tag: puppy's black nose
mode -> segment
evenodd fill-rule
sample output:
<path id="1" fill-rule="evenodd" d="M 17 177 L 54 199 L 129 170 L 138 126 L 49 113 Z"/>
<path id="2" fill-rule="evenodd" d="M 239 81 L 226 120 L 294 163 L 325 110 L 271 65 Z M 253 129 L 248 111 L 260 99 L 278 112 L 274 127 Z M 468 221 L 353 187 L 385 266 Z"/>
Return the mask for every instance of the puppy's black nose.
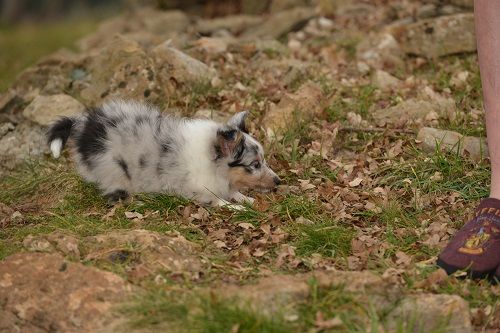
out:
<path id="1" fill-rule="evenodd" d="M 277 185 L 279 185 L 281 182 L 280 178 L 277 176 L 276 175 L 273 179 L 274 183 Z"/>

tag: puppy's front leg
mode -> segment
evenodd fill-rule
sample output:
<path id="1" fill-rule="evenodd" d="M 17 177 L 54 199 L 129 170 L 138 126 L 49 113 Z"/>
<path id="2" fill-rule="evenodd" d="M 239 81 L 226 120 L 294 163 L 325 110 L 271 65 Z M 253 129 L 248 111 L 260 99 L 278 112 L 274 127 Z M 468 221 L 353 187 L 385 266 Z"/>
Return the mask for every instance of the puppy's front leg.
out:
<path id="1" fill-rule="evenodd" d="M 244 206 L 236 204 L 231 203 L 225 200 L 217 198 L 213 203 L 212 201 L 213 206 L 218 207 L 224 207 L 234 211 L 239 211 L 247 209 Z"/>
<path id="2" fill-rule="evenodd" d="M 239 192 L 235 192 L 230 195 L 230 199 L 234 200 L 237 202 L 244 203 L 242 202 L 247 202 L 251 204 L 253 204 L 255 200 L 256 199 L 246 196 Z"/>

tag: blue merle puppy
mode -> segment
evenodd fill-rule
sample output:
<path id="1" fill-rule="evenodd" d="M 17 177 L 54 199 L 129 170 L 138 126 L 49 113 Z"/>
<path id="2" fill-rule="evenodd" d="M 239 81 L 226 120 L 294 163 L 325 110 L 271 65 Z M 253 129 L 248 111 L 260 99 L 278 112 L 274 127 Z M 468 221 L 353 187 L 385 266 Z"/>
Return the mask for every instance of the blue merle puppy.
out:
<path id="1" fill-rule="evenodd" d="M 163 114 L 152 106 L 136 102 L 116 100 L 105 104 L 101 107 L 75 118 L 62 118 L 54 123 L 48 131 L 48 140 L 52 154 L 55 158 L 59 157 L 63 148 L 68 141 L 78 171 L 85 180 L 96 183 L 111 203 L 126 199 L 129 195 L 140 192 L 167 193 L 176 194 L 206 204 L 217 206 L 227 205 L 231 201 L 252 203 L 253 199 L 243 195 L 240 191 L 250 189 L 268 191 L 276 187 L 280 182 L 279 177 L 267 166 L 261 144 L 248 134 L 245 125 L 246 112 L 241 112 L 235 115 L 225 124 L 203 119 L 185 119 Z"/>

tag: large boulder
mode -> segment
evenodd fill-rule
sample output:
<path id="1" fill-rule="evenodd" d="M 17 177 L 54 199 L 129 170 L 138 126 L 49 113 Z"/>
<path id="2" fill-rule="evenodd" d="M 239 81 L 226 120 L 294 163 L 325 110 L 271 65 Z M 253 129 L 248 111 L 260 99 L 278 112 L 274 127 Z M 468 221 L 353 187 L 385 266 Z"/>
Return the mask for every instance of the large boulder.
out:
<path id="1" fill-rule="evenodd" d="M 269 136 L 275 136 L 281 130 L 288 128 L 298 122 L 310 119 L 320 113 L 323 109 L 325 101 L 324 94 L 320 86 L 311 82 L 307 82 L 300 87 L 295 94 L 287 94 L 282 98 L 278 104 L 273 104 L 266 114 L 263 120 L 263 124 Z"/>
<path id="2" fill-rule="evenodd" d="M 445 118 L 452 119 L 455 114 L 456 107 L 454 101 L 451 99 L 445 97 L 434 100 L 428 100 L 412 98 L 404 101 L 396 105 L 383 109 L 377 110 L 371 114 L 378 125 L 383 126 L 387 125 L 395 127 L 399 127 L 408 124 L 424 124 L 440 118 Z"/>
<path id="3" fill-rule="evenodd" d="M 154 64 L 137 42 L 131 40 L 121 36 L 117 36 L 103 49 L 90 59 L 87 68 L 89 75 L 89 83 L 80 93 L 81 99 L 88 105 L 92 105 L 101 104 L 104 99 L 109 98 L 119 98 L 142 99 L 147 98 L 154 99 L 157 95 L 157 87 L 158 83 Z"/>
<path id="4" fill-rule="evenodd" d="M 299 7 L 288 10 L 279 12 L 272 15 L 264 22 L 260 25 L 252 29 L 249 29 L 242 34 L 243 37 L 256 38 L 268 38 L 277 39 L 285 35 L 290 32 L 298 29 L 306 24 L 308 20 L 316 16 L 314 8 L 306 7 Z"/>
<path id="5" fill-rule="evenodd" d="M 202 62 L 166 44 L 161 44 L 152 50 L 152 55 L 157 67 L 159 75 L 165 80 L 169 81 L 173 80 L 178 83 L 199 83 L 208 82 L 216 76 L 216 71 Z"/>
<path id="6" fill-rule="evenodd" d="M 218 18 L 210 19 L 201 19 L 196 22 L 195 29 L 200 33 L 206 35 L 212 34 L 222 30 L 228 31 L 235 35 L 239 34 L 248 29 L 256 26 L 262 23 L 264 19 L 260 16 L 248 15 L 240 14 L 242 15 L 232 15 Z"/>
<path id="7" fill-rule="evenodd" d="M 69 95 L 61 94 L 47 96 L 39 95 L 23 110 L 23 116 L 36 123 L 43 126 L 47 126 L 60 117 L 69 117 L 77 115 L 81 113 L 85 110 L 85 106 Z"/>
<path id="8" fill-rule="evenodd" d="M 395 32 L 403 50 L 407 53 L 430 58 L 465 52 L 472 52 L 476 50 L 476 45 L 474 29 L 474 17 L 473 13 L 465 13 L 438 17 L 436 18 L 423 20 L 394 28 Z"/>
<path id="9" fill-rule="evenodd" d="M 478 160 L 489 157 L 489 154 L 487 144 L 484 138 L 465 136 L 459 133 L 452 131 L 444 130 L 428 127 L 422 127 L 417 134 L 417 140 L 421 142 L 423 151 L 434 152 L 438 149 L 449 151 L 456 152 L 463 156 L 468 156 L 474 160 Z"/>
<path id="10" fill-rule="evenodd" d="M 398 331 L 427 332 L 466 333 L 472 332 L 471 321 L 468 302 L 456 295 L 450 295 L 418 294 L 405 297 L 389 315 L 387 321 L 392 330 Z"/>
<path id="11" fill-rule="evenodd" d="M 112 310 L 114 306 L 126 300 L 133 290 L 131 285 L 115 274 L 101 271 L 78 263 L 73 263 L 56 254 L 34 253 L 17 253 L 0 262 L 0 332 L 80 332 L 113 331 L 111 327 L 115 327 L 117 319 L 113 314 Z"/>
<path id="12" fill-rule="evenodd" d="M 146 278 L 162 273 L 174 276 L 184 276 L 194 279 L 198 278 L 203 271 L 208 268 L 208 263 L 200 257 L 200 247 L 179 235 L 167 235 L 145 230 L 119 230 L 93 236 L 80 240 L 73 235 L 59 232 L 36 236 L 28 236 L 23 240 L 23 245 L 27 250 L 41 252 L 60 253 L 73 258 L 92 262 L 105 268 L 115 265 L 124 266 L 125 272 L 131 281 L 139 282 Z"/>

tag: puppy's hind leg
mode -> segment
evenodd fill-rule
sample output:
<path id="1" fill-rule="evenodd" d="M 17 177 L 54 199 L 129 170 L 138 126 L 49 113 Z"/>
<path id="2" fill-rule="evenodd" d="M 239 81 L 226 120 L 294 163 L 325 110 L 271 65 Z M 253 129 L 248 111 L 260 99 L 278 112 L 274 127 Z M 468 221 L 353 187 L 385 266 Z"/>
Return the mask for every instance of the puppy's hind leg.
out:
<path id="1" fill-rule="evenodd" d="M 104 194 L 105 197 L 110 205 L 114 205 L 115 204 L 119 201 L 123 201 L 129 198 L 129 194 L 127 191 L 120 189 L 119 189 Z"/>

